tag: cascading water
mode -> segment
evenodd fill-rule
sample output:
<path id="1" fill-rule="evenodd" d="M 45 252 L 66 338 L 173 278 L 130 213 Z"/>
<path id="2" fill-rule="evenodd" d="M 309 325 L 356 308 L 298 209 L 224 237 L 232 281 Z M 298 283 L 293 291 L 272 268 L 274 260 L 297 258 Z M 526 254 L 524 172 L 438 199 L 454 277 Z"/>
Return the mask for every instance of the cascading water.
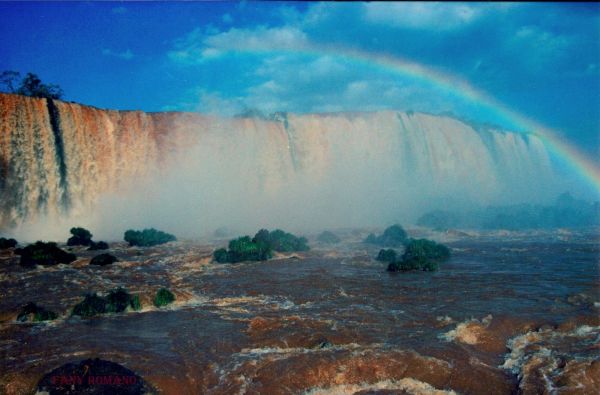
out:
<path id="1" fill-rule="evenodd" d="M 424 114 L 387 111 L 366 113 L 279 115 L 271 119 L 249 118 L 221 118 L 189 113 L 152 113 L 104 110 L 71 103 L 0 94 L 0 229 L 6 230 L 24 223 L 34 223 L 42 218 L 107 218 L 99 201 L 119 195 L 123 207 L 112 210 L 121 217 L 129 215 L 126 207 L 135 207 L 132 217 L 149 223 L 157 211 L 164 211 L 163 218 L 172 217 L 173 227 L 186 218 L 210 226 L 227 225 L 227 221 L 261 219 L 261 224 L 247 225 L 348 226 L 393 221 L 410 214 L 413 218 L 425 209 L 462 204 L 497 204 L 539 199 L 552 190 L 553 175 L 548 154 L 542 142 L 535 135 L 489 130 L 478 130 L 454 118 Z"/>

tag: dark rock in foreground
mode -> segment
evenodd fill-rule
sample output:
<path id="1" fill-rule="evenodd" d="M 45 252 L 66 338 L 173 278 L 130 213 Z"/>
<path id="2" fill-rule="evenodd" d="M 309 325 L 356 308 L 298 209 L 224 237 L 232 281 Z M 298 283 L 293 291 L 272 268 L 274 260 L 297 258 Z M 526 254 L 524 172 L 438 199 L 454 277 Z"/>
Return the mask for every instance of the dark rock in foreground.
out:
<path id="1" fill-rule="evenodd" d="M 37 393 L 48 393 L 52 395 L 72 394 L 93 395 L 109 394 L 122 395 L 131 395 L 155 393 L 156 391 L 138 375 L 123 366 L 116 363 L 96 358 L 84 360 L 78 363 L 68 363 L 48 373 L 37 384 Z"/>

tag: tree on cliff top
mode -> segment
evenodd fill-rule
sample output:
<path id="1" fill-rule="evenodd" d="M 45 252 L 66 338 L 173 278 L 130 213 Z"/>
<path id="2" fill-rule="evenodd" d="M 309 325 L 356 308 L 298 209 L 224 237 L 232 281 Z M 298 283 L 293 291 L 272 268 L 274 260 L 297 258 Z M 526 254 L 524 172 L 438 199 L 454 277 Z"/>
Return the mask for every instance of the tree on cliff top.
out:
<path id="1" fill-rule="evenodd" d="M 36 74 L 29 73 L 19 82 L 21 76 L 19 72 L 11 71 L 5 71 L 0 74 L 0 90 L 9 93 L 14 93 L 32 97 L 36 97 L 52 99 L 59 99 L 63 96 L 64 92 L 58 85 L 52 84 L 44 84 Z"/>

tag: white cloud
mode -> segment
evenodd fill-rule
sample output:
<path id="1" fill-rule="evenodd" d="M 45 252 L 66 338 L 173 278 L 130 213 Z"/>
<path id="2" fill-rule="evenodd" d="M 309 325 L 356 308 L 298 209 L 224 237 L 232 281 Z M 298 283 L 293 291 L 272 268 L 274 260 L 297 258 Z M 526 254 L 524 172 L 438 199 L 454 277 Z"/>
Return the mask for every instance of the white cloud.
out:
<path id="1" fill-rule="evenodd" d="M 516 57 L 533 69 L 537 70 L 552 64 L 553 63 L 565 59 L 569 53 L 569 49 L 574 40 L 569 36 L 556 34 L 531 25 L 520 27 L 515 33 L 508 43 Z M 517 56 L 523 54 L 527 56 Z"/>
<path id="2" fill-rule="evenodd" d="M 294 49 L 304 47 L 307 43 L 307 38 L 305 33 L 296 28 L 285 26 L 274 28 L 259 27 L 255 29 L 239 29 L 233 28 L 228 31 L 210 36 L 204 40 L 204 44 L 215 49 L 236 50 L 257 50 L 280 49 Z"/>
<path id="3" fill-rule="evenodd" d="M 116 52 L 106 48 L 102 50 L 102 54 L 105 56 L 111 56 L 120 58 L 126 60 L 130 60 L 134 58 L 134 56 L 133 52 L 129 49 L 126 50 L 122 52 Z"/>
<path id="4" fill-rule="evenodd" d="M 212 31 L 207 31 L 203 33 L 198 29 L 196 29 L 175 43 L 175 49 L 168 53 L 169 58 L 175 61 L 192 64 L 204 62 L 208 59 L 216 57 L 227 51 L 252 51 L 286 49 L 294 50 L 303 48 L 308 45 L 308 39 L 305 33 L 295 27 L 287 26 L 270 28 L 263 26 L 259 26 L 253 29 L 244 29 L 232 28 L 226 32 Z"/>
<path id="5" fill-rule="evenodd" d="M 479 4 L 442 3 L 410 2 L 388 3 L 375 2 L 364 5 L 365 9 L 364 16 L 367 22 L 414 29 L 422 29 L 445 30 L 459 28 L 467 25 L 478 19 L 484 13 L 486 5 Z"/>

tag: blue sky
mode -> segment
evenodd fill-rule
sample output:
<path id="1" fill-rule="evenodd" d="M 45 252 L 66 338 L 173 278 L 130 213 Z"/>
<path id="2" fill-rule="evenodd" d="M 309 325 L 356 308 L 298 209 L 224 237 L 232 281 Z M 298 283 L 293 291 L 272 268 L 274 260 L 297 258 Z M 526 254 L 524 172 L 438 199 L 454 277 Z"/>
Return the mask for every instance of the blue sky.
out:
<path id="1" fill-rule="evenodd" d="M 556 129 L 589 153 L 600 154 L 600 4 L 424 3 L 365 3 L 189 2 L 179 3 L 103 2 L 19 3 L 1 2 L 0 9 L 0 69 L 37 73 L 45 82 L 59 84 L 65 92 L 65 99 L 105 108 L 153 111 L 174 110 L 213 112 L 230 115 L 253 109 L 268 113 L 276 111 L 310 112 L 391 109 L 454 113 L 462 117 L 490 123 L 502 123 L 487 109 L 425 81 L 420 81 L 368 63 L 349 60 L 338 54 L 347 50 L 376 53 L 406 59 L 442 73 L 458 77 L 520 113 Z M 315 51 L 310 48 L 332 49 Z"/>

